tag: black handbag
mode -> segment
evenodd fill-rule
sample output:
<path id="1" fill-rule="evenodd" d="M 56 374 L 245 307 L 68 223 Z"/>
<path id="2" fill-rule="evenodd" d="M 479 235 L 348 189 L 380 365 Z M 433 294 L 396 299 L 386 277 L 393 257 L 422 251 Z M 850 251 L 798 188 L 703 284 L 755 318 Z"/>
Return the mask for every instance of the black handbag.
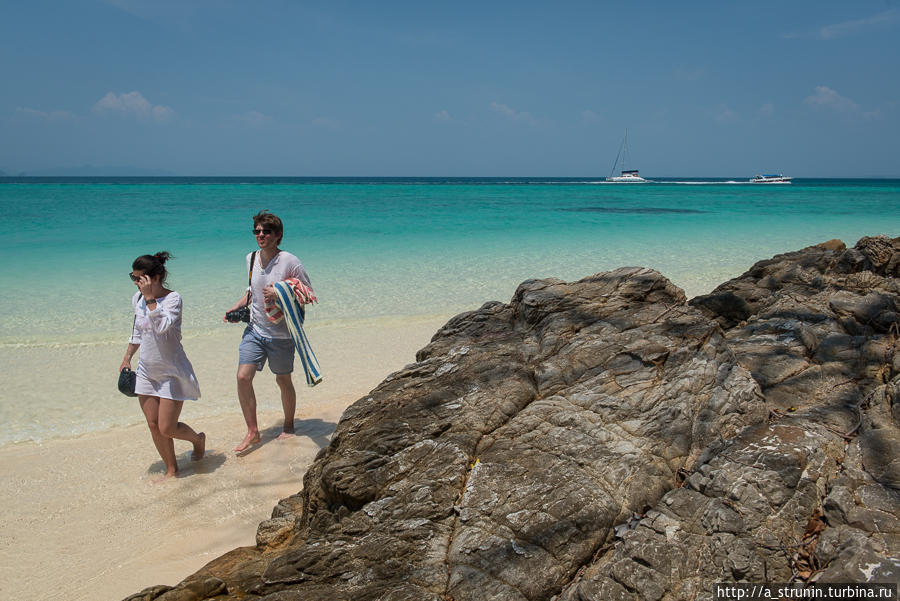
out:
<path id="1" fill-rule="evenodd" d="M 130 397 L 134 397 L 139 396 L 135 393 L 136 381 L 136 373 L 126 366 L 120 372 L 117 385 L 119 391 L 123 394 Z M 136 315 L 133 321 L 133 327 L 132 336 L 134 333 L 136 319 Z"/>
<path id="2" fill-rule="evenodd" d="M 250 322 L 250 304 L 252 296 L 252 293 L 248 290 L 248 297 L 247 302 L 244 306 L 232 311 L 226 313 L 225 317 L 228 322 L 233 323 L 243 322 L 248 323 Z M 250 264 L 250 270 L 248 274 L 248 289 L 250 289 L 252 277 L 252 271 L 256 255 L 258 251 L 254 251 L 252 254 Z"/>
<path id="3" fill-rule="evenodd" d="M 134 397 L 139 396 L 135 393 L 136 379 L 136 373 L 127 367 L 124 367 L 119 374 L 118 383 L 118 390 L 123 394 L 130 397 Z"/>

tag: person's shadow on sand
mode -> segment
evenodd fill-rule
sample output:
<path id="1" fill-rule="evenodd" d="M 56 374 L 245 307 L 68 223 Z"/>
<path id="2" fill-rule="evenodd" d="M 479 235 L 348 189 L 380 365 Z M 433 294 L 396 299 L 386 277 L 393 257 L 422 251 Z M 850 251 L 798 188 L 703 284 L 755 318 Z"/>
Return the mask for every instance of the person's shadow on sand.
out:
<path id="1" fill-rule="evenodd" d="M 317 418 L 302 420 L 298 422 L 295 421 L 296 435 L 301 436 L 308 436 L 320 449 L 326 447 L 330 442 L 331 436 L 336 428 L 336 424 L 331 422 L 327 422 Z"/>
<path id="2" fill-rule="evenodd" d="M 336 428 L 336 424 L 331 422 L 327 422 L 317 418 L 303 420 L 295 420 L 295 436 L 307 436 L 321 449 L 328 445 L 330 441 L 330 437 Z M 238 457 L 243 457 L 262 447 L 264 445 L 277 440 L 282 434 L 282 425 L 276 425 L 260 431 L 260 442 L 247 448 L 243 451 L 235 453 Z"/>
<path id="3" fill-rule="evenodd" d="M 202 474 L 209 474 L 215 471 L 225 463 L 227 458 L 225 454 L 215 451 L 207 450 L 204 456 L 200 459 L 195 461 L 191 460 L 191 450 L 177 456 L 179 470 L 176 478 L 182 478 Z M 153 477 L 164 475 L 166 472 L 166 465 L 160 460 L 154 463 L 148 468 L 147 475 Z"/>

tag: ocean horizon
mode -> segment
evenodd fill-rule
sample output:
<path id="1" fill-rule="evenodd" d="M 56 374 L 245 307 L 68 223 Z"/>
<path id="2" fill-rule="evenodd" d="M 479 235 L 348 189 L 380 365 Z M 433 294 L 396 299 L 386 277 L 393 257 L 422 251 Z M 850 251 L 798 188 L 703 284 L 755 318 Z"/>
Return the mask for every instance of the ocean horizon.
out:
<path id="1" fill-rule="evenodd" d="M 284 178 L 256 177 L 18 178 L 0 177 L 0 215 L 9 225 L 0 236 L 0 350 L 4 380 L 25 372 L 17 386 L 0 392 L 0 416 L 9 426 L 0 444 L 78 434 L 141 419 L 130 407 L 119 419 L 96 424 L 91 405 L 99 399 L 122 403 L 106 381 L 60 400 L 57 386 L 46 389 L 38 374 L 53 373 L 51 380 L 78 379 L 78 374 L 52 371 L 56 356 L 65 352 L 93 362 L 98 352 L 123 353 L 132 322 L 130 299 L 136 290 L 127 275 L 135 256 L 165 250 L 171 252 L 169 285 L 183 295 L 185 344 L 235 333 L 220 317 L 240 296 L 246 283 L 243 257 L 257 247 L 251 232 L 253 214 L 266 208 L 285 220 L 282 248 L 298 256 L 307 268 L 320 303 L 307 311 L 310 331 L 326 326 L 353 327 L 449 316 L 495 301 L 508 302 L 522 280 L 553 277 L 571 281 L 627 265 L 657 269 L 693 298 L 746 271 L 757 261 L 839 237 L 850 247 L 866 235 L 900 236 L 900 180 L 795 179 L 792 185 L 763 185 L 718 178 L 675 178 L 650 184 L 605 184 L 601 178 Z M 222 350 L 222 364 L 235 362 L 231 348 Z"/>
<path id="2" fill-rule="evenodd" d="M 475 184 L 508 183 L 530 184 L 539 183 L 598 183 L 622 185 L 605 181 L 607 176 L 541 176 L 503 175 L 487 176 L 376 176 L 354 175 L 303 176 L 283 175 L 188 175 L 166 174 L 151 175 L 133 174 L 81 175 L 41 175 L 24 173 L 16 175 L 0 173 L 0 184 L 19 183 L 71 183 L 75 184 L 92 183 L 232 183 L 236 182 L 265 183 L 467 183 Z M 671 183 L 731 183 L 750 184 L 753 173 L 733 176 L 671 175 L 644 175 L 650 184 Z M 900 182 L 900 176 L 816 177 L 790 177 L 794 182 L 808 184 L 816 183 L 859 182 Z"/>

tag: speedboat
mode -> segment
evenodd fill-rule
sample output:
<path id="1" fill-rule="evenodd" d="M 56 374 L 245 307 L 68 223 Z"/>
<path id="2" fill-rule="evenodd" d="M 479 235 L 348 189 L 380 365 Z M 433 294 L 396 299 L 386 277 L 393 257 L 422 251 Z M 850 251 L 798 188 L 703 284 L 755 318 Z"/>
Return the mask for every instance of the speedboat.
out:
<path id="1" fill-rule="evenodd" d="M 779 184 L 790 184 L 792 179 L 793 178 L 785 176 L 782 174 L 770 174 L 762 175 L 756 174 L 750 181 L 750 183 Z"/>
<path id="2" fill-rule="evenodd" d="M 609 177 L 604 181 L 611 183 L 646 183 L 650 181 L 639 176 L 638 170 L 632 169 L 630 170 L 626 168 L 628 150 L 627 145 L 627 130 L 626 128 L 624 139 Z M 618 165 L 622 165 L 620 175 L 616 176 L 613 175 Z"/>

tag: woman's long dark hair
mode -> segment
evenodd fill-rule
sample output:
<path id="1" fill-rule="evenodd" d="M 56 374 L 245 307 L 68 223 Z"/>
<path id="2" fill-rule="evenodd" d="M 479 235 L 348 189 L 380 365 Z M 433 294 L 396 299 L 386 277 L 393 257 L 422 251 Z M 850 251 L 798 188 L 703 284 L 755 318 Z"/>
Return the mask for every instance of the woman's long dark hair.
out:
<path id="1" fill-rule="evenodd" d="M 152 255 L 142 255 L 135 259 L 132 265 L 132 270 L 144 271 L 146 275 L 152 278 L 158 275 L 160 276 L 160 284 L 165 286 L 168 273 L 165 267 L 165 263 L 173 257 L 168 251 L 162 251 Z"/>

